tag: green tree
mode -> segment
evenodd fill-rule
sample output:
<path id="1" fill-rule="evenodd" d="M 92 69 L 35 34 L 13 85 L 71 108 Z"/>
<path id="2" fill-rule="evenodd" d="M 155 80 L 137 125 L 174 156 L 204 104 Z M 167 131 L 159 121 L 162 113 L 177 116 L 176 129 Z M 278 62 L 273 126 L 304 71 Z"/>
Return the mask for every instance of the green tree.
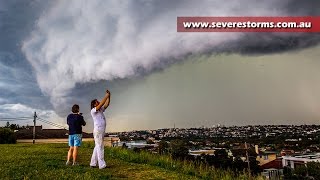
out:
<path id="1" fill-rule="evenodd" d="M 320 163 L 318 162 L 308 162 L 307 165 L 307 169 L 308 175 L 313 177 L 316 180 L 320 180 Z"/>
<path id="2" fill-rule="evenodd" d="M 305 166 L 298 166 L 300 167 L 296 167 L 293 172 L 294 175 L 299 179 L 306 179 L 306 177 L 308 173 L 307 167 Z"/>
<path id="3" fill-rule="evenodd" d="M 252 156 L 249 157 L 250 168 L 251 172 L 256 175 L 257 174 L 261 172 L 259 164 L 259 161 L 256 160 L 256 157 Z"/>
<path id="4" fill-rule="evenodd" d="M 181 160 L 186 158 L 187 157 L 189 152 L 187 146 L 186 148 L 186 143 L 182 140 L 174 140 L 170 142 L 170 152 L 171 156 L 175 159 L 181 159 Z"/>
<path id="5" fill-rule="evenodd" d="M 146 142 L 148 144 L 154 144 L 154 143 L 151 139 L 147 139 Z"/>
<path id="6" fill-rule="evenodd" d="M 10 123 L 8 122 L 7 121 L 5 128 L 9 128 L 10 127 Z"/>
<path id="7" fill-rule="evenodd" d="M 14 133 L 11 129 L 7 128 L 0 128 L 0 144 L 12 144 L 16 143 L 16 137 Z"/>
<path id="8" fill-rule="evenodd" d="M 240 157 L 236 157 L 233 162 L 232 165 L 233 163 L 232 169 L 236 171 L 241 172 L 243 171 L 245 166 L 246 166 L 246 164 Z"/>
<path id="9" fill-rule="evenodd" d="M 290 167 L 286 166 L 283 168 L 284 180 L 288 180 L 293 179 L 292 176 L 293 176 L 292 171 L 292 169 Z"/>
<path id="10" fill-rule="evenodd" d="M 163 140 L 161 140 L 158 144 L 158 153 L 161 154 L 166 154 L 168 151 L 169 146 L 167 142 Z"/>
<path id="11" fill-rule="evenodd" d="M 19 125 L 17 124 L 10 124 L 10 126 L 9 126 L 11 130 L 18 130 L 19 129 Z"/>
<path id="12" fill-rule="evenodd" d="M 320 163 L 318 162 L 308 162 L 305 167 L 304 165 L 295 168 L 293 171 L 292 175 L 298 179 L 309 179 L 320 180 Z"/>
<path id="13" fill-rule="evenodd" d="M 232 167 L 232 159 L 228 157 L 228 155 L 225 149 L 217 149 L 216 151 L 215 149 L 214 155 L 206 155 L 204 156 L 205 162 L 211 166 L 213 166 L 219 168 L 227 169 Z"/>

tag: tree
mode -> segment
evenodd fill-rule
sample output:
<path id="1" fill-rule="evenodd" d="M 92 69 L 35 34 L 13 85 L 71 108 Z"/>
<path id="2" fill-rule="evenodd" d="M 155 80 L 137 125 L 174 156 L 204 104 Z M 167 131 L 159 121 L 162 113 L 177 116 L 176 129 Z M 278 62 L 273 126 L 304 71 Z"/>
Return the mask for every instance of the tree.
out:
<path id="1" fill-rule="evenodd" d="M 308 162 L 307 165 L 307 169 L 308 175 L 313 177 L 316 180 L 320 180 L 320 163 L 318 162 Z"/>
<path id="2" fill-rule="evenodd" d="M 11 130 L 15 130 L 19 129 L 19 125 L 17 124 L 10 124 L 10 126 L 9 126 Z"/>
<path id="3" fill-rule="evenodd" d="M 236 157 L 233 162 L 232 165 L 232 169 L 238 172 L 242 172 L 243 171 L 245 166 L 246 166 L 246 164 L 240 157 Z"/>
<path id="4" fill-rule="evenodd" d="M 187 147 L 186 148 L 186 143 L 182 140 L 174 140 L 170 142 L 170 152 L 171 156 L 175 159 L 179 159 L 181 160 L 185 159 L 188 155 L 189 151 Z"/>
<path id="5" fill-rule="evenodd" d="M 124 144 L 123 142 L 122 147 L 122 148 L 127 149 L 128 147 L 125 142 Z"/>
<path id="6" fill-rule="evenodd" d="M 216 151 L 215 149 L 214 155 L 206 155 L 203 157 L 205 161 L 208 165 L 213 166 L 219 168 L 227 169 L 232 167 L 232 159 L 228 157 L 228 155 L 225 149 L 217 149 Z"/>
<path id="7" fill-rule="evenodd" d="M 285 179 L 307 179 L 320 180 L 320 163 L 318 162 L 309 162 L 305 165 L 307 166 L 303 165 L 297 167 L 293 170 L 290 169 L 292 168 L 283 169 L 287 171 L 284 171 Z"/>
<path id="8" fill-rule="evenodd" d="M 292 179 L 292 169 L 288 166 L 286 166 L 283 168 L 284 180 L 287 180 Z"/>
<path id="9" fill-rule="evenodd" d="M 7 121 L 5 128 L 9 128 L 10 127 L 10 123 L 8 122 Z"/>
<path id="10" fill-rule="evenodd" d="M 148 144 L 154 144 L 154 143 L 151 139 L 147 139 L 146 142 Z"/>
<path id="11" fill-rule="evenodd" d="M 259 164 L 259 161 L 256 160 L 256 157 L 252 156 L 249 157 L 250 168 L 251 172 L 256 175 L 257 174 L 260 172 L 261 172 Z"/>
<path id="12" fill-rule="evenodd" d="M 0 128 L 0 144 L 12 144 L 16 143 L 16 137 L 14 133 L 11 129 L 7 128 Z"/>
<path id="13" fill-rule="evenodd" d="M 121 141 L 130 141 L 130 138 L 126 136 L 121 135 L 119 138 Z"/>
<path id="14" fill-rule="evenodd" d="M 168 148 L 169 146 L 167 142 L 163 140 L 161 140 L 158 145 L 158 153 L 161 154 L 166 154 L 168 152 Z"/>
<path id="15" fill-rule="evenodd" d="M 296 168 L 295 168 L 293 172 L 294 176 L 295 175 L 300 179 L 305 179 L 306 175 L 307 177 L 308 171 L 306 166 L 300 166 Z"/>

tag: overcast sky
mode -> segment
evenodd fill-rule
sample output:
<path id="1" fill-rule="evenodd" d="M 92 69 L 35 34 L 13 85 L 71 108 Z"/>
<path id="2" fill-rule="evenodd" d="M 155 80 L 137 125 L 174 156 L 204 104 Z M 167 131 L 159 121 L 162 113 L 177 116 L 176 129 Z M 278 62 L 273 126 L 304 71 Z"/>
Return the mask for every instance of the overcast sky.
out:
<path id="1" fill-rule="evenodd" d="M 92 120 L 89 114 L 91 100 L 95 98 L 102 99 L 106 88 L 111 90 L 112 98 L 110 108 L 106 111 L 108 131 L 119 131 L 149 129 L 175 127 L 189 127 L 212 126 L 217 124 L 232 125 L 265 124 L 320 124 L 320 61 L 320 37 L 318 33 L 176 33 L 176 16 L 293 16 L 320 15 L 320 1 L 278 0 L 261 1 L 251 0 L 232 0 L 222 4 L 220 0 L 189 1 L 171 0 L 153 1 L 139 0 L 122 2 L 114 0 L 69 1 L 15 0 L 8 1 L 0 0 L 0 117 L 11 117 L 32 116 L 35 110 L 42 118 L 66 126 L 66 118 L 74 103 L 79 104 L 88 124 L 84 131 L 92 132 Z M 12 123 L 32 124 L 32 120 Z"/>

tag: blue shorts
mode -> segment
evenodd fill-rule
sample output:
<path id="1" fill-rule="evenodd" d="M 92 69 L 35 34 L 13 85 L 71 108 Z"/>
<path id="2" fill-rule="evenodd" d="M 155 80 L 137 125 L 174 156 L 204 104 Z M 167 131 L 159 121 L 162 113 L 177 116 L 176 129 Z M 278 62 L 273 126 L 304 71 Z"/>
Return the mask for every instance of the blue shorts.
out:
<path id="1" fill-rule="evenodd" d="M 82 134 L 72 134 L 74 135 L 69 135 L 69 146 L 80 146 L 82 142 Z"/>

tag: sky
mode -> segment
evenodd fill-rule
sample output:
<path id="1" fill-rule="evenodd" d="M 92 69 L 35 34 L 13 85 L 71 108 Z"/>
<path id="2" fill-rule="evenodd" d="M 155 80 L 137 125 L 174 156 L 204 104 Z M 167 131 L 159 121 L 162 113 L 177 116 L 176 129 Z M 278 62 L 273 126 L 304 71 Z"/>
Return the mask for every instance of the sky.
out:
<path id="1" fill-rule="evenodd" d="M 102 99 L 107 88 L 111 91 L 111 104 L 106 112 L 108 132 L 177 127 L 183 128 L 204 126 L 209 127 L 219 124 L 230 126 L 237 125 L 280 124 L 320 124 L 320 73 L 319 69 L 320 44 L 320 33 L 179 33 L 176 29 L 176 18 L 180 16 L 319 16 L 320 1 L 278 0 L 261 1 L 251 0 L 231 0 L 226 3 L 216 0 L 190 1 L 181 0 L 171 1 L 139 0 L 122 2 L 114 0 L 93 0 L 89 1 L 79 0 L 62 1 L 30 0 L 14 0 L 10 1 L 0 0 L 0 118 L 32 116 L 35 110 L 41 118 L 66 126 L 66 117 L 71 111 L 72 104 L 79 104 L 88 125 L 83 129 L 87 132 L 92 132 L 92 120 L 90 116 L 90 101 L 95 98 Z M 23 125 L 32 124 L 32 120 L 15 122 Z M 47 128 L 55 127 L 43 124 Z M 0 125 L 7 123 L 0 120 Z"/>

